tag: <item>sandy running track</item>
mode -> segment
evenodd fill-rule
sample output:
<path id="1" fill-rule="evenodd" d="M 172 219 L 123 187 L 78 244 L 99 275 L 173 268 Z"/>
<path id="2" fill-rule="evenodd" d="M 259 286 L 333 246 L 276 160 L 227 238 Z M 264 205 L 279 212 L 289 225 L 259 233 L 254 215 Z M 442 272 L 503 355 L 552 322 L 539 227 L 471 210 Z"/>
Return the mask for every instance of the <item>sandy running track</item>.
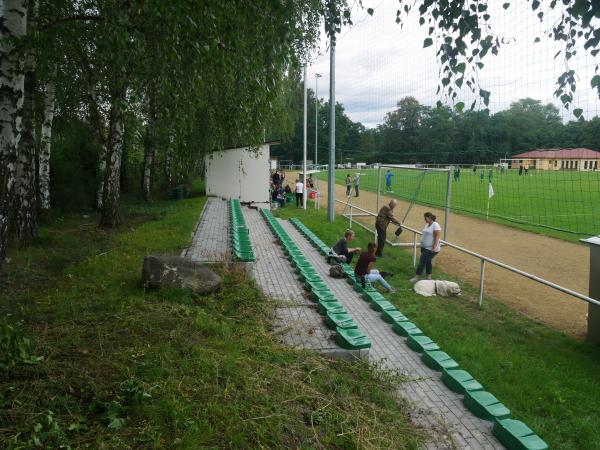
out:
<path id="1" fill-rule="evenodd" d="M 454 213 L 450 213 L 448 229 L 448 241 L 587 295 L 589 288 L 589 250 L 585 246 Z M 586 326 L 587 303 L 490 264 L 486 264 L 485 294 L 490 295 L 524 314 L 557 329 L 579 338 L 585 338 Z M 447 273 L 464 280 L 475 286 L 479 286 L 480 261 L 475 258 L 453 249 L 444 248 L 433 264 L 437 266 Z M 444 211 L 415 204 L 406 221 L 407 225 L 420 230 L 423 226 L 422 214 L 426 211 L 432 211 L 443 226 Z M 376 193 L 361 190 L 359 198 L 352 197 L 352 204 L 371 211 L 376 210 Z M 326 182 L 319 180 L 319 186 L 322 197 L 322 208 L 327 205 L 327 193 Z M 395 215 L 400 218 L 404 215 L 409 202 L 399 200 Z M 336 184 L 336 198 L 345 199 L 345 187 Z M 413 233 L 406 231 L 402 234 L 402 242 L 412 242 Z M 360 218 L 359 220 L 374 228 L 374 219 Z M 381 196 L 381 206 L 392 198 Z M 344 206 L 336 202 L 336 211 L 342 212 Z M 395 230 L 392 224 L 389 231 Z"/>

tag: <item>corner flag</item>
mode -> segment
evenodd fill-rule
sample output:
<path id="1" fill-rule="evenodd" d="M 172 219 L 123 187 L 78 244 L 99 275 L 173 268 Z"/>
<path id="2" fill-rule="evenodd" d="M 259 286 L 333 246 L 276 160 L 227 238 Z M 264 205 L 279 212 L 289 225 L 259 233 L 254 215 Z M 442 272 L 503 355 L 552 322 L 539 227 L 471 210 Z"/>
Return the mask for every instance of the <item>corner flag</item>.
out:
<path id="1" fill-rule="evenodd" d="M 489 217 L 490 199 L 494 196 L 494 192 L 492 183 L 490 181 L 488 191 L 488 199 L 486 213 L 486 219 L 490 218 Z"/>

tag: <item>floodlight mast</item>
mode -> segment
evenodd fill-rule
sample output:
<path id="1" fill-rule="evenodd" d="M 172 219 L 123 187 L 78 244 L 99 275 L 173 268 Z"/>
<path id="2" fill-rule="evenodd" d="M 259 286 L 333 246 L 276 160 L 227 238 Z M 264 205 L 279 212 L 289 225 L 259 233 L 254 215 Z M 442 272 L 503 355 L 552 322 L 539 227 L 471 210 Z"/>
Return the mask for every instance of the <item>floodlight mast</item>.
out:
<path id="1" fill-rule="evenodd" d="M 330 143 L 329 154 L 328 177 L 328 221 L 333 222 L 335 218 L 335 39 L 330 39 L 330 96 L 329 100 L 330 116 Z"/>
<path id="2" fill-rule="evenodd" d="M 306 175 L 307 166 L 306 168 L 307 162 L 307 67 L 305 64 L 303 73 L 304 79 L 303 89 L 304 97 L 304 103 L 303 126 L 303 197 L 302 206 L 306 211 L 307 195 L 307 173 Z"/>
<path id="3" fill-rule="evenodd" d="M 318 110 L 319 106 L 318 93 L 318 79 L 322 77 L 322 75 L 318 73 L 315 73 L 315 154 L 314 165 L 317 166 L 318 164 Z"/>

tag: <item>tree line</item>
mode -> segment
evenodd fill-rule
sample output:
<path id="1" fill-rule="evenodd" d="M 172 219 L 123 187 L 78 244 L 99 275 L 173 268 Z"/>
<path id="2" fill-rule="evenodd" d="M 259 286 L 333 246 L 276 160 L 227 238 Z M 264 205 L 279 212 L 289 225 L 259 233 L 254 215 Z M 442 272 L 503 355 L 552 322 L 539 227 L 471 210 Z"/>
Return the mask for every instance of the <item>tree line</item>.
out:
<path id="1" fill-rule="evenodd" d="M 39 223 L 50 219 L 52 207 L 98 208 L 100 226 L 113 227 L 120 224 L 121 191 L 130 189 L 149 199 L 155 185 L 170 186 L 184 180 L 206 153 L 233 145 L 256 145 L 262 142 L 266 129 L 285 129 L 285 112 L 279 108 L 289 75 L 295 72 L 317 43 L 326 5 L 317 0 L 195 1 L 127 0 L 3 0 L 0 7 L 0 268 L 10 239 L 26 243 L 36 236 Z"/>
<path id="2" fill-rule="evenodd" d="M 584 147 L 600 151 L 600 116 L 586 120 L 580 119 L 563 123 L 558 108 L 551 103 L 543 104 L 538 100 L 526 98 L 515 101 L 507 109 L 491 114 L 488 110 L 462 111 L 447 105 L 428 106 L 421 104 L 415 97 L 409 96 L 397 102 L 396 108 L 385 115 L 381 124 L 374 128 L 367 128 L 359 122 L 352 121 L 346 113 L 343 104 L 336 103 L 336 162 L 426 163 L 489 164 L 518 153 L 541 148 L 569 148 Z M 308 89 L 308 160 L 314 160 L 315 106 L 320 111 L 318 118 L 318 164 L 327 164 L 329 150 L 328 103 L 321 100 L 315 102 L 314 92 Z M 299 162 L 302 158 L 302 96 L 300 88 L 293 107 L 297 111 L 294 132 L 285 138 L 280 147 L 272 153 L 279 158 Z"/>

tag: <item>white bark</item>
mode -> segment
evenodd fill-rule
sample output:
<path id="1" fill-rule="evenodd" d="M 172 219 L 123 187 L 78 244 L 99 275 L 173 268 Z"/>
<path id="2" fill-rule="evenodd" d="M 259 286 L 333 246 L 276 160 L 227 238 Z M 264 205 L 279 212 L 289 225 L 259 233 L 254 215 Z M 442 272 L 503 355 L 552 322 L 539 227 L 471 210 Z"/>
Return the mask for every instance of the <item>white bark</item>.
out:
<path id="1" fill-rule="evenodd" d="M 14 222 L 16 238 L 20 240 L 31 240 L 37 233 L 37 200 L 36 177 L 36 150 L 35 121 L 36 66 L 34 53 L 29 49 L 26 54 L 23 104 L 20 141 L 17 150 L 17 160 L 15 178 L 15 218 Z"/>
<path id="2" fill-rule="evenodd" d="M 96 87 L 90 74 L 88 82 L 89 82 L 88 93 L 89 122 L 93 129 L 95 134 L 97 143 L 99 147 L 98 164 L 97 172 L 98 174 L 98 187 L 96 193 L 96 206 L 98 210 L 101 210 L 103 202 L 106 162 L 107 153 L 103 122 L 98 106 L 97 102 Z M 92 71 L 88 66 L 88 72 Z"/>
<path id="3" fill-rule="evenodd" d="M 17 149 L 20 137 L 21 116 L 23 103 L 24 89 L 24 77 L 20 70 L 19 64 L 20 56 L 17 49 L 5 40 L 9 38 L 20 38 L 25 37 L 27 18 L 24 0 L 3 0 L 0 4 L 0 11 L 2 22 L 0 26 L 0 267 L 3 262 L 6 250 L 14 190 Z"/>
<path id="4" fill-rule="evenodd" d="M 150 197 L 152 172 L 155 157 L 156 143 L 155 139 L 156 135 L 156 109 L 154 97 L 151 94 L 149 101 L 148 130 L 147 141 L 145 147 L 144 167 L 143 174 L 142 190 L 144 199 L 149 201 Z"/>
<path id="5" fill-rule="evenodd" d="M 100 222 L 100 225 L 104 227 L 114 227 L 120 224 L 121 220 L 119 209 L 120 197 L 120 175 L 124 133 L 123 107 L 122 102 L 124 97 L 124 93 L 121 95 L 117 94 L 113 95 L 111 110 L 111 121 L 109 133 L 109 143 L 107 151 L 103 198 Z"/>
<path id="6" fill-rule="evenodd" d="M 45 91 L 43 119 L 41 130 L 41 137 L 39 159 L 39 193 L 40 209 L 43 214 L 47 214 L 51 208 L 50 195 L 50 162 L 51 148 L 52 130 L 55 108 L 55 86 L 54 82 L 47 82 Z"/>

